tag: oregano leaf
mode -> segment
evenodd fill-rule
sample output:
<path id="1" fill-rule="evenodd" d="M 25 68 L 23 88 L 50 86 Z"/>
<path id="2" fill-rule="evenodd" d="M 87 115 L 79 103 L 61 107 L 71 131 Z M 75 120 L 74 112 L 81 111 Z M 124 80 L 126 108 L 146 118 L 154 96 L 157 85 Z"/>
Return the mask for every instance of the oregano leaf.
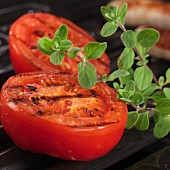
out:
<path id="1" fill-rule="evenodd" d="M 63 24 L 63 25 L 60 26 L 57 30 L 54 35 L 54 37 L 58 36 L 62 39 L 60 40 L 66 40 L 68 36 L 68 30 L 67 26 Z"/>
<path id="2" fill-rule="evenodd" d="M 135 128 L 142 131 L 148 130 L 149 126 L 149 112 L 147 111 L 140 113 L 137 121 L 135 125 Z"/>
<path id="3" fill-rule="evenodd" d="M 127 69 L 131 68 L 134 62 L 135 53 L 134 53 L 133 49 L 129 48 L 126 47 L 123 51 L 121 55 L 120 56 L 117 61 L 117 66 L 118 64 L 119 69 Z"/>
<path id="4" fill-rule="evenodd" d="M 154 128 L 154 136 L 157 138 L 162 138 L 166 136 L 170 131 L 170 117 L 165 117 L 159 120 L 158 121 L 155 125 Z"/>
<path id="5" fill-rule="evenodd" d="M 127 12 L 128 5 L 129 4 L 125 3 L 120 7 L 119 12 L 119 14 L 120 20 L 122 24 L 123 26 L 125 22 L 126 11 Z"/>
<path id="6" fill-rule="evenodd" d="M 135 92 L 132 96 L 131 101 L 132 99 L 132 105 L 134 106 L 142 104 L 144 102 L 144 98 L 142 94 L 138 92 Z"/>
<path id="7" fill-rule="evenodd" d="M 168 70 L 166 72 L 166 82 L 170 83 L 170 68 L 168 68 Z"/>
<path id="8" fill-rule="evenodd" d="M 130 111 L 132 112 L 128 112 L 128 119 L 126 125 L 126 129 L 129 129 L 133 127 L 136 123 L 139 115 L 137 111 Z"/>
<path id="9" fill-rule="evenodd" d="M 59 65 L 64 59 L 64 52 L 56 51 L 52 53 L 50 57 L 50 62 L 54 64 L 55 65 Z"/>
<path id="10" fill-rule="evenodd" d="M 139 31 L 139 33 L 137 35 L 137 42 L 143 47 L 147 47 L 145 48 L 151 47 L 157 43 L 160 37 L 160 35 L 158 31 L 151 28 L 146 28 L 146 29 Z"/>
<path id="11" fill-rule="evenodd" d="M 170 100 L 170 88 L 166 87 L 163 89 L 164 95 L 165 93 L 166 98 L 169 98 Z"/>
<path id="12" fill-rule="evenodd" d="M 137 86 L 139 90 L 144 90 L 150 86 L 152 81 L 153 77 L 152 71 L 148 68 L 144 66 L 140 66 L 142 67 L 139 67 L 135 70 L 134 75 L 134 79 Z"/>
<path id="13" fill-rule="evenodd" d="M 133 91 L 134 93 L 135 89 L 135 85 L 136 86 L 134 81 L 132 80 L 130 80 L 126 85 L 124 89 L 128 91 Z"/>
<path id="14" fill-rule="evenodd" d="M 157 102 L 156 108 L 156 111 L 160 113 L 162 115 L 166 115 L 170 114 L 170 99 L 166 98 L 162 99 Z"/>
<path id="15" fill-rule="evenodd" d="M 52 39 L 45 37 L 41 38 L 38 40 L 38 47 L 40 50 L 41 51 L 46 54 L 49 55 L 50 55 L 54 52 L 53 48 L 52 48 L 54 43 Z"/>
<path id="16" fill-rule="evenodd" d="M 136 46 L 137 38 L 136 40 L 136 35 L 132 30 L 128 30 L 124 32 L 121 34 L 121 39 L 125 47 L 132 48 L 134 48 Z"/>
<path id="17" fill-rule="evenodd" d="M 69 58 L 74 58 L 78 55 L 76 54 L 82 50 L 78 47 L 74 47 L 76 48 L 72 48 L 69 52 L 68 50 L 68 54 Z"/>
<path id="18" fill-rule="evenodd" d="M 124 85 L 130 81 L 130 80 L 134 80 L 134 72 L 132 68 L 130 68 L 126 70 L 129 72 L 129 75 L 122 77 L 119 78 L 119 80 L 122 86 L 123 85 Z"/>
<path id="19" fill-rule="evenodd" d="M 108 77 L 107 81 L 112 81 L 116 79 L 117 78 L 123 77 L 129 75 L 129 72 L 128 71 L 123 69 L 118 69 L 120 70 L 117 70 L 111 73 Z"/>
<path id="20" fill-rule="evenodd" d="M 105 51 L 107 47 L 107 43 L 105 42 L 101 43 L 97 42 L 92 42 L 88 43 L 85 47 L 84 52 L 87 60 L 90 59 L 96 59 L 102 56 L 102 55 Z"/>
<path id="21" fill-rule="evenodd" d="M 91 88 L 96 84 L 97 80 L 96 74 L 96 70 L 95 68 L 91 63 L 87 62 L 86 64 L 88 65 L 86 67 L 83 63 L 79 63 L 78 66 L 79 73 L 78 74 L 78 80 L 80 84 L 83 88 Z"/>
<path id="22" fill-rule="evenodd" d="M 62 40 L 60 46 L 59 47 L 60 51 L 64 51 L 63 52 L 68 50 L 72 45 L 72 42 L 69 40 Z"/>
<path id="23" fill-rule="evenodd" d="M 157 87 L 157 85 L 153 83 L 149 86 L 149 87 L 142 91 L 141 92 L 144 97 L 147 97 L 153 94 Z"/>
<path id="24" fill-rule="evenodd" d="M 113 21 L 109 21 L 105 23 L 102 28 L 100 34 L 102 35 L 100 36 L 107 37 L 108 37 L 115 33 L 118 28 L 118 24 Z"/>

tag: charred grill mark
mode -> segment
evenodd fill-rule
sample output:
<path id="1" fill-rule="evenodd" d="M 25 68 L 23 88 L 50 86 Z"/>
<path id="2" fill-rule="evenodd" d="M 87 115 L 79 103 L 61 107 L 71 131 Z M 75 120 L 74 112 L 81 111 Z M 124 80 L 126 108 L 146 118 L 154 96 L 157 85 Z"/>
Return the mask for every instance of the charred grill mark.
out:
<path id="1" fill-rule="evenodd" d="M 36 91 L 37 89 L 37 88 L 33 86 L 27 85 L 28 90 L 32 91 Z"/>
<path id="2" fill-rule="evenodd" d="M 78 94 L 77 96 L 78 98 L 82 98 L 83 96 L 83 94 Z"/>
<path id="3" fill-rule="evenodd" d="M 36 30 L 32 33 L 35 35 L 41 37 L 43 37 L 44 33 L 44 32 L 40 30 Z"/>
<path id="4" fill-rule="evenodd" d="M 15 103 L 16 104 L 22 103 L 21 102 L 25 103 L 24 102 L 26 103 L 27 101 L 27 103 L 31 101 L 33 104 L 38 105 L 41 101 L 52 102 L 56 102 L 63 99 L 68 99 L 73 98 L 71 99 L 75 98 L 79 99 L 79 97 L 77 96 L 59 96 L 61 97 L 55 96 L 49 96 L 51 97 L 47 96 L 33 96 L 35 97 L 31 97 L 29 101 L 28 99 L 21 97 L 16 98 L 12 98 L 8 101 Z M 92 98 L 92 96 L 85 96 L 82 98 Z M 86 112 L 90 114 L 91 114 L 91 111 L 87 109 Z"/>
<path id="5" fill-rule="evenodd" d="M 31 97 L 32 102 L 36 105 L 40 104 L 39 103 L 39 98 L 37 97 Z"/>
<path id="6" fill-rule="evenodd" d="M 45 100 L 47 102 L 53 101 L 56 102 L 60 100 L 60 98 L 55 96 L 50 97 L 46 96 L 42 96 L 41 95 L 40 100 Z"/>
<path id="7" fill-rule="evenodd" d="M 23 89 L 25 87 L 23 86 L 20 85 L 16 86 L 6 86 L 5 89 Z"/>
<path id="8" fill-rule="evenodd" d="M 92 117 L 93 117 L 92 112 L 90 110 L 86 109 L 86 112 Z"/>
<path id="9" fill-rule="evenodd" d="M 29 48 L 33 50 L 34 50 L 38 48 L 38 47 L 34 45 Z"/>
<path id="10" fill-rule="evenodd" d="M 96 108 L 94 108 L 95 111 L 100 111 Z"/>
<path id="11" fill-rule="evenodd" d="M 10 101 L 11 102 L 15 104 L 18 104 L 22 102 L 27 102 L 27 100 L 23 98 L 11 98 Z"/>
<path id="12" fill-rule="evenodd" d="M 99 94 L 94 90 L 90 90 L 91 95 L 93 96 L 97 96 Z"/>
<path id="13" fill-rule="evenodd" d="M 36 114 L 39 116 L 42 116 L 46 113 L 40 110 L 38 110 Z"/>

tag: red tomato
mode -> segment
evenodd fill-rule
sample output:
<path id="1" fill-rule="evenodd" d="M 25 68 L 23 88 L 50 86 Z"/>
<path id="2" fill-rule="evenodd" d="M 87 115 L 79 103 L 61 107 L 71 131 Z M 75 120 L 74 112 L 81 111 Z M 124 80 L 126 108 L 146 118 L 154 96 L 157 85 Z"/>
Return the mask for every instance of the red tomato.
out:
<path id="1" fill-rule="evenodd" d="M 54 34 L 58 27 L 62 24 L 66 24 L 68 27 L 68 31 L 69 33 L 68 38 L 73 42 L 73 46 L 78 46 L 76 47 L 84 48 L 87 43 L 91 41 L 95 41 L 90 35 L 76 25 L 66 19 L 49 14 L 43 13 L 36 13 L 32 14 L 26 14 L 21 17 L 16 21 L 13 24 L 10 29 L 9 36 L 9 46 L 11 59 L 15 72 L 19 73 L 44 70 L 42 71 L 62 71 L 66 72 L 77 73 L 77 67 L 78 59 L 71 59 L 66 55 L 65 59 L 60 65 L 56 66 L 50 63 L 49 57 L 41 52 L 37 47 L 37 42 L 39 38 L 44 37 L 48 37 L 52 38 Z M 94 60 L 90 60 L 91 64 L 92 62 L 100 75 L 107 74 L 110 72 L 109 64 L 110 64 L 107 54 L 103 54 L 101 58 Z"/>
<path id="2" fill-rule="evenodd" d="M 126 104 L 116 98 L 116 92 L 104 83 L 97 83 L 92 89 L 84 89 L 78 84 L 76 75 L 64 73 L 26 73 L 24 74 L 20 74 L 12 77 L 3 85 L 1 93 L 1 121 L 6 132 L 19 147 L 29 150 L 33 152 L 41 153 L 68 160 L 91 160 L 102 156 L 110 151 L 120 140 L 124 131 L 127 118 L 127 108 Z"/>

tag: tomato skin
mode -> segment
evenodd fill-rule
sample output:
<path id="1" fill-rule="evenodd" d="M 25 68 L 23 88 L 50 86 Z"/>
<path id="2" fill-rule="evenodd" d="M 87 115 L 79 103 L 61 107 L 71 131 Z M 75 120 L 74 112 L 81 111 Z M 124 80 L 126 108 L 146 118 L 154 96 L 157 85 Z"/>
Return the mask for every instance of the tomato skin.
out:
<path id="1" fill-rule="evenodd" d="M 72 127 L 61 125 L 51 121 L 47 121 L 46 119 L 40 119 L 39 117 L 32 115 L 26 110 L 22 110 L 13 104 L 9 104 L 7 101 L 7 94 L 4 89 L 11 84 L 9 83 L 14 79 L 13 77 L 6 82 L 2 88 L 1 103 L 2 101 L 1 116 L 1 121 L 5 130 L 15 143 L 18 146 L 24 149 L 29 150 L 33 152 L 47 154 L 55 157 L 64 159 L 69 160 L 92 160 L 100 157 L 107 153 L 118 143 L 121 138 L 123 134 L 127 118 L 127 108 L 125 103 L 120 102 L 121 111 L 120 118 L 118 122 L 107 125 L 96 126 L 86 127 Z"/>
<path id="2" fill-rule="evenodd" d="M 73 73 L 77 73 L 77 63 L 78 63 L 77 59 L 70 59 L 65 53 L 65 60 L 58 66 L 53 65 L 49 60 L 49 56 L 45 55 L 37 49 L 37 42 L 39 38 L 44 37 L 48 37 L 52 38 L 57 28 L 62 24 L 66 24 L 68 27 L 68 38 L 73 42 L 73 46 L 77 46 L 83 49 L 87 43 L 95 40 L 87 33 L 82 29 L 68 20 L 60 17 L 55 16 L 51 14 L 43 13 L 35 13 L 33 14 L 26 14 L 22 16 L 12 24 L 10 28 L 9 35 L 9 47 L 11 60 L 14 70 L 17 74 L 27 72 L 42 71 L 54 71 L 58 72 L 60 71 Z M 90 60 L 90 62 L 94 64 L 99 74 L 103 75 L 104 74 L 108 74 L 110 71 L 109 65 L 110 63 L 107 55 L 103 54 L 101 58 L 96 60 Z"/>

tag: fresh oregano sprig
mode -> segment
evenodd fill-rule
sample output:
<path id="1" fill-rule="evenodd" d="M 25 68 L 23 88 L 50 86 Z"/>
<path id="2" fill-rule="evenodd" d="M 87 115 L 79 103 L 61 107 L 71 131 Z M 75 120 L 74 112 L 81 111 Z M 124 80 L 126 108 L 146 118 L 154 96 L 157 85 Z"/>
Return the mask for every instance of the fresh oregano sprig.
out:
<path id="1" fill-rule="evenodd" d="M 66 52 L 69 58 L 78 58 L 80 62 L 79 61 L 78 68 L 78 79 L 81 86 L 85 88 L 90 88 L 94 86 L 98 80 L 96 69 L 93 64 L 88 61 L 89 60 L 93 60 L 98 58 L 102 56 L 102 55 L 105 51 L 107 47 L 107 43 L 105 42 L 101 43 L 97 42 L 90 42 L 85 46 L 84 50 L 78 47 L 75 47 L 71 48 L 73 44 L 70 40 L 66 39 L 68 38 L 68 29 L 66 25 L 61 25 L 57 30 L 54 35 L 53 39 L 52 39 L 45 37 L 39 39 L 38 44 L 39 49 L 44 53 L 48 55 L 50 55 L 50 60 L 52 64 L 58 65 L 64 60 L 65 54 Z M 77 53 L 82 52 L 83 52 L 84 56 L 82 57 Z"/>
<path id="2" fill-rule="evenodd" d="M 117 60 L 118 70 L 113 71 L 110 75 L 106 75 L 98 76 L 95 67 L 87 60 L 97 59 L 103 54 L 106 49 L 107 45 L 106 43 L 90 42 L 85 46 L 84 50 L 78 47 L 72 47 L 73 43 L 68 38 L 68 30 L 66 25 L 61 25 L 54 35 L 53 40 L 46 37 L 42 38 L 38 41 L 38 46 L 41 51 L 50 56 L 50 61 L 54 64 L 58 65 L 63 61 L 66 53 L 71 58 L 79 58 L 78 71 L 78 80 L 81 86 L 85 88 L 92 88 L 99 80 L 104 82 L 118 80 L 118 82 L 113 82 L 113 87 L 117 90 L 119 99 L 132 106 L 134 110 L 129 112 L 126 128 L 128 129 L 134 127 L 139 130 L 143 131 L 148 130 L 150 121 L 149 116 L 150 112 L 154 113 L 154 119 L 155 123 L 154 130 L 154 137 L 161 138 L 167 135 L 170 131 L 170 89 L 168 85 L 170 84 L 170 67 L 166 72 L 165 76 L 160 76 L 158 80 L 148 65 L 149 59 L 148 61 L 149 56 L 148 52 L 150 48 L 156 44 L 160 37 L 159 32 L 151 28 L 147 28 L 141 31 L 134 32 L 133 30 L 126 30 L 124 25 L 127 8 L 127 3 L 125 3 L 119 8 L 116 6 L 105 6 L 101 7 L 101 12 L 107 21 L 103 26 L 101 30 L 101 36 L 106 37 L 113 35 L 119 27 L 123 32 L 121 35 L 121 40 L 125 47 L 123 51 Z M 78 53 L 81 52 L 85 55 L 82 57 Z"/>
<path id="3" fill-rule="evenodd" d="M 133 30 L 126 30 L 124 25 L 127 8 L 127 3 L 124 3 L 121 8 L 105 6 L 101 7 L 101 12 L 107 21 L 103 26 L 101 30 L 101 36 L 106 37 L 111 36 L 119 27 L 123 32 L 121 35 L 121 40 L 125 47 L 123 51 L 117 61 L 118 69 L 123 69 L 129 72 L 129 75 L 119 78 L 119 83 L 113 83 L 114 88 L 118 90 L 118 98 L 133 106 L 134 111 L 129 112 L 126 128 L 131 128 L 134 126 L 139 130 L 148 130 L 149 126 L 149 113 L 153 112 L 154 114 L 155 127 L 154 128 L 154 137 L 161 138 L 167 135 L 170 131 L 170 88 L 166 85 L 170 84 L 170 67 L 166 72 L 165 77 L 161 76 L 157 79 L 152 71 L 147 64 L 148 64 L 149 60 L 148 59 L 149 55 L 147 53 L 151 47 L 155 45 L 158 41 L 160 36 L 158 31 L 151 28 L 147 28 L 141 31 L 134 32 Z"/>

